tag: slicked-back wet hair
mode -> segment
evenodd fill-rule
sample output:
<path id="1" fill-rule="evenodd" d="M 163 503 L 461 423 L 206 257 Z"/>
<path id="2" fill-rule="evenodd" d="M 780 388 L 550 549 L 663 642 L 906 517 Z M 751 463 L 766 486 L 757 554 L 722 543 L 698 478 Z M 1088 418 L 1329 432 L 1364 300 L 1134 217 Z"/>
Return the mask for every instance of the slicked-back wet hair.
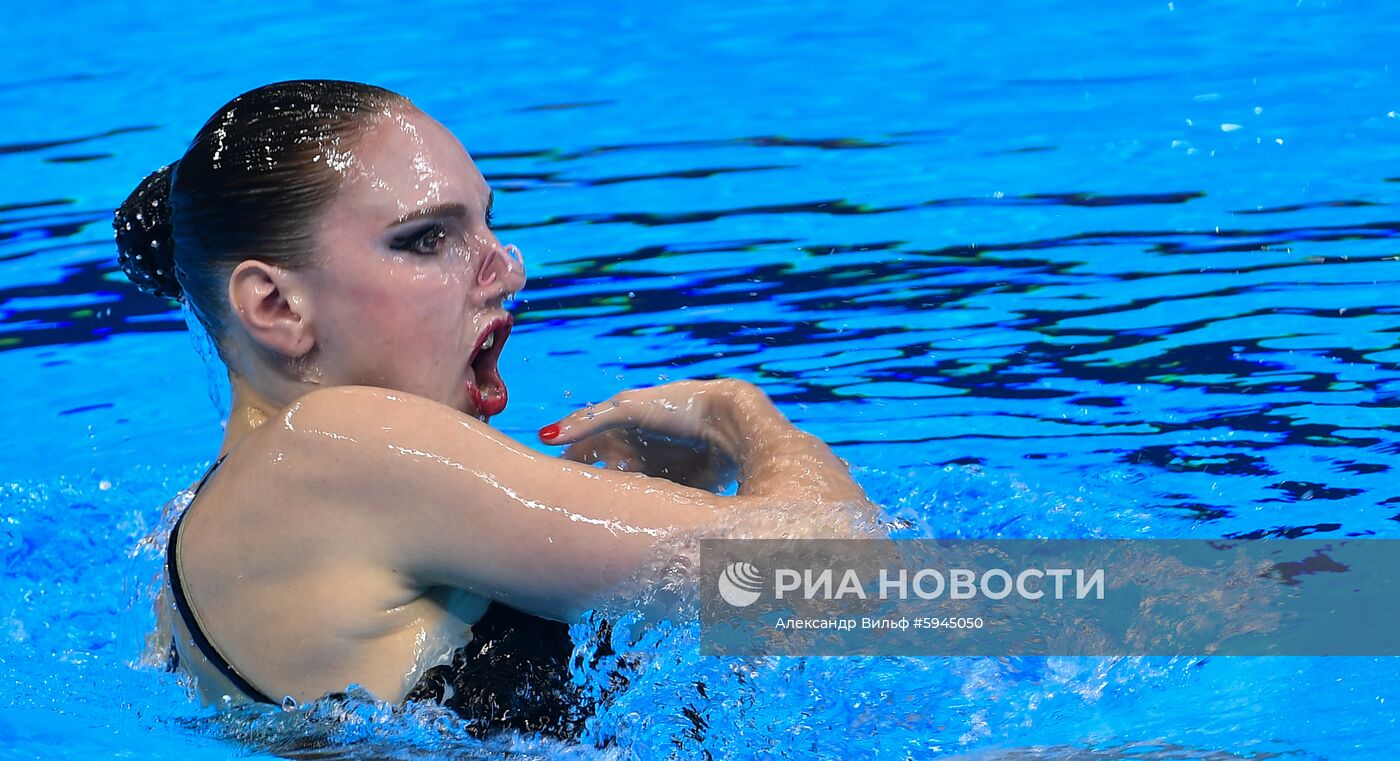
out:
<path id="1" fill-rule="evenodd" d="M 201 128 L 182 158 L 146 177 L 113 215 L 120 265 L 134 284 L 154 295 L 185 301 L 219 346 L 228 317 L 227 280 L 234 266 L 249 258 L 290 269 L 305 268 L 316 260 L 315 240 L 316 220 L 343 185 L 343 165 L 371 117 L 408 102 L 402 96 L 377 86 L 339 80 L 297 80 L 270 84 L 239 95 L 216 112 Z"/>

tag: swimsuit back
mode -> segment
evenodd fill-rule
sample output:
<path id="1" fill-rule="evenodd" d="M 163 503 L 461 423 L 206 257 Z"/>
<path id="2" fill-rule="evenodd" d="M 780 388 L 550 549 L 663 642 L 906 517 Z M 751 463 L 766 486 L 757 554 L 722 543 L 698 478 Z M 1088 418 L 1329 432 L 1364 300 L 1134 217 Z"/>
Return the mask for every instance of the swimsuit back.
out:
<path id="1" fill-rule="evenodd" d="M 173 598 L 174 605 L 186 627 L 196 648 L 222 675 L 240 691 L 257 702 L 274 703 L 272 699 L 254 686 L 235 669 L 207 636 L 199 622 L 188 599 L 181 576 L 179 558 L 179 536 L 182 525 L 200 491 L 213 473 L 225 459 L 222 455 L 211 466 L 196 486 L 184 513 L 178 518 L 171 532 L 167 546 L 167 574 Z M 172 669 L 178 665 L 178 658 L 173 658 Z M 176 652 L 172 644 L 172 655 Z"/>
<path id="2" fill-rule="evenodd" d="M 472 628 L 472 640 L 454 652 L 450 663 L 427 669 L 405 697 L 405 702 L 426 700 L 445 706 L 465 719 L 469 734 L 480 737 L 504 730 L 539 733 L 563 739 L 577 739 L 592 708 L 580 689 L 571 682 L 568 667 L 573 648 L 566 624 L 540 618 L 493 601 Z M 167 548 L 167 573 L 175 607 L 199 651 L 235 687 L 257 703 L 278 703 L 249 682 L 219 651 L 199 623 L 181 580 L 178 543 L 181 526 L 200 490 L 223 461 L 220 456 L 196 485 L 190 502 L 172 530 Z M 178 668 L 178 658 L 172 643 L 171 670 Z"/>

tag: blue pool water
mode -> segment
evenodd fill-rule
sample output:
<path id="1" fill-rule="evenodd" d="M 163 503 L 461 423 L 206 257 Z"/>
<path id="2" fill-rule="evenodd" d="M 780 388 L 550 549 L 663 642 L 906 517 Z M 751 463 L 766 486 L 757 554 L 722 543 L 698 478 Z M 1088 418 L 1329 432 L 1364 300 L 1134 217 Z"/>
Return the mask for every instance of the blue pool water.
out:
<path id="1" fill-rule="evenodd" d="M 525 250 L 531 278 L 503 364 L 513 401 L 496 425 L 520 439 L 581 403 L 662 379 L 735 375 L 758 382 L 799 425 L 833 443 L 905 537 L 1400 537 L 1400 306 L 1393 302 L 1400 280 L 1400 7 L 1384 0 L 918 3 L 570 3 L 366 5 L 255 0 L 239 3 L 13 4 L 0 31 L 0 378 L 0 468 L 0 758 L 450 757 L 1263 759 L 1391 758 L 1400 742 L 1400 662 L 1368 658 L 715 659 L 697 656 L 695 625 L 684 620 L 622 632 L 614 647 L 637 662 L 630 684 L 589 730 L 609 751 L 516 737 L 474 742 L 442 716 L 361 703 L 219 719 L 192 704 L 176 677 L 139 665 L 159 556 L 137 542 L 158 527 L 161 509 L 215 454 L 220 431 L 208 374 L 172 306 L 140 294 L 116 272 L 109 214 L 146 172 L 177 157 L 205 118 L 236 93 L 280 78 L 325 77 L 370 81 L 402 92 L 457 133 L 496 189 L 500 236 Z M 607 658 L 577 676 L 599 684 L 616 664 Z"/>

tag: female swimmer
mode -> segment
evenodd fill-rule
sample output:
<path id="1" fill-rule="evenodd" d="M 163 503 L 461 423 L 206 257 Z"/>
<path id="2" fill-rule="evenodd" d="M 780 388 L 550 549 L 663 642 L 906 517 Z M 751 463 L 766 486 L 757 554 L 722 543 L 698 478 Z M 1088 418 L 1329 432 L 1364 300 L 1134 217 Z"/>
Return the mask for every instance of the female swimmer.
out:
<path id="1" fill-rule="evenodd" d="M 272 84 L 235 97 L 203 126 L 182 158 L 145 179 L 114 216 L 121 263 L 131 280 L 153 294 L 182 300 L 211 336 L 232 380 L 232 407 L 220 453 L 170 537 L 164 602 L 176 660 L 204 700 L 310 701 L 356 684 L 387 702 L 430 698 L 451 705 L 482 731 L 513 727 L 565 736 L 577 732 L 577 714 L 570 716 L 565 625 L 643 570 L 678 536 L 794 531 L 793 504 L 812 512 L 847 504 L 852 526 L 868 504 L 844 465 L 822 442 L 795 429 L 755 386 L 738 380 L 688 381 L 623 392 L 589 414 L 579 411 L 539 431 L 544 444 L 571 445 L 562 459 L 543 456 L 488 425 L 507 405 L 507 387 L 497 368 L 513 326 L 503 302 L 526 284 L 523 262 L 491 229 L 492 192 L 467 153 L 449 131 L 400 95 L 362 83 L 305 80 Z M 736 476 L 740 487 L 731 497 L 715 493 Z"/>

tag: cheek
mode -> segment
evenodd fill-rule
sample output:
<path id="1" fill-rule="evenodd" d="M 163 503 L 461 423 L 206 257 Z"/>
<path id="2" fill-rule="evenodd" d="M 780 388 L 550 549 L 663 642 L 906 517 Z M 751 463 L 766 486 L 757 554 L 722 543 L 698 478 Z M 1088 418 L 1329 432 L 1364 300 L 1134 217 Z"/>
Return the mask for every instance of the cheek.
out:
<path id="1" fill-rule="evenodd" d="M 416 262 L 411 259 L 384 259 L 328 271 L 322 285 L 325 307 L 319 312 L 323 327 L 319 329 L 326 342 L 328 369 L 337 368 L 347 379 L 388 385 L 419 393 L 432 393 L 443 384 L 442 374 L 447 368 L 461 369 L 467 288 L 446 261 Z"/>
<path id="2" fill-rule="evenodd" d="M 358 329 L 369 331 L 378 350 L 389 350 L 398 355 L 408 355 L 421 361 L 421 354 L 428 352 L 431 359 L 452 348 L 446 345 L 460 337 L 461 300 L 457 293 L 460 288 L 456 282 L 437 273 L 412 269 L 371 283 L 362 283 L 351 289 L 349 301 L 357 314 L 348 316 L 346 324 Z"/>
<path id="3" fill-rule="evenodd" d="M 403 299 L 397 289 L 387 286 L 382 282 L 351 282 L 344 291 L 346 297 L 337 304 L 338 310 L 334 317 L 339 327 L 373 337 L 376 343 L 391 340 L 394 333 L 399 332 L 407 317 L 403 311 Z"/>

